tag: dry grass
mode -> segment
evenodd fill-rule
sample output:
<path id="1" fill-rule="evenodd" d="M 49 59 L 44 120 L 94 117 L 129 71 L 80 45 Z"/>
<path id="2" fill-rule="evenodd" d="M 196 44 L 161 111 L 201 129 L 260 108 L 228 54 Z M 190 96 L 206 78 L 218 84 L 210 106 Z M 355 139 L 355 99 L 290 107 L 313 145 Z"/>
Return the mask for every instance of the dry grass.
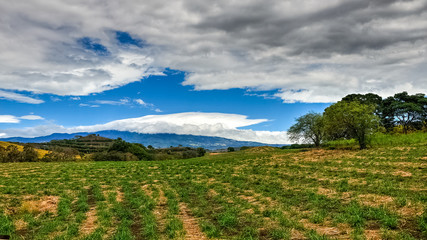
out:
<path id="1" fill-rule="evenodd" d="M 314 230 L 320 235 L 325 235 L 332 238 L 337 239 L 350 239 L 350 235 L 352 231 L 352 228 L 347 224 L 339 224 L 336 226 L 331 226 L 331 222 L 326 222 L 323 224 L 315 224 L 310 222 L 306 219 L 303 219 L 299 221 L 301 222 L 306 229 Z"/>
<path id="2" fill-rule="evenodd" d="M 55 214 L 57 213 L 57 206 L 59 201 L 59 197 L 57 196 L 45 196 L 40 199 L 36 200 L 24 200 L 20 208 L 19 209 L 20 212 L 26 212 L 34 214 L 45 212 L 49 212 Z"/>
<path id="3" fill-rule="evenodd" d="M 275 150 L 275 148 L 268 146 L 262 146 L 260 147 L 256 147 L 250 148 L 246 150 L 245 151 L 249 153 L 263 153 L 270 152 Z"/>
<path id="4" fill-rule="evenodd" d="M 357 197 L 360 199 L 360 203 L 366 206 L 377 207 L 384 205 L 388 205 L 392 203 L 394 199 L 392 197 L 388 196 L 379 195 L 375 194 L 362 194 Z"/>
<path id="5" fill-rule="evenodd" d="M 86 235 L 93 233 L 97 226 L 97 212 L 95 207 L 91 207 L 87 213 L 86 211 L 86 219 L 85 219 L 80 227 L 80 230 L 81 234 Z"/>
<path id="6" fill-rule="evenodd" d="M 116 201 L 120 203 L 123 202 L 124 196 L 123 192 L 119 190 L 121 189 L 117 188 L 116 191 Z"/>
<path id="7" fill-rule="evenodd" d="M 364 234 L 366 239 L 369 240 L 382 240 L 381 233 L 381 231 L 379 230 L 365 230 Z"/>

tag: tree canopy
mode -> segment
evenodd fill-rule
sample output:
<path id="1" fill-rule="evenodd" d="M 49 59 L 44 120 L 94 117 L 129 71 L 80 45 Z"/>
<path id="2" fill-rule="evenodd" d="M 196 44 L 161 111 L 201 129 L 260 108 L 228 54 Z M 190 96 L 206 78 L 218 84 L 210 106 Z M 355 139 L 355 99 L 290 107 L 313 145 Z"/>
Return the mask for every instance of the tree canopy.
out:
<path id="1" fill-rule="evenodd" d="M 427 112 L 427 99 L 424 94 L 420 94 L 410 95 L 406 92 L 401 92 L 403 93 L 398 93 L 391 97 L 386 98 L 383 103 L 383 110 L 385 118 L 391 123 L 395 123 L 392 125 L 401 125 L 406 134 L 410 128 L 419 129 L 426 126 Z"/>
<path id="2" fill-rule="evenodd" d="M 323 115 L 319 113 L 310 112 L 310 113 L 304 115 L 296 119 L 296 124 L 292 125 L 288 130 L 288 135 L 291 140 L 297 142 L 301 140 L 307 143 L 313 143 L 317 148 L 322 143 L 324 136 L 324 124 Z"/>
<path id="3" fill-rule="evenodd" d="M 325 109 L 324 117 L 325 125 L 325 130 L 329 138 L 329 139 L 350 138 L 355 138 L 358 142 L 361 149 L 365 149 L 367 145 L 369 136 L 378 129 L 378 126 L 380 121 L 379 117 L 375 115 L 375 105 L 371 104 L 363 104 L 356 101 L 350 102 L 340 101 Z"/>

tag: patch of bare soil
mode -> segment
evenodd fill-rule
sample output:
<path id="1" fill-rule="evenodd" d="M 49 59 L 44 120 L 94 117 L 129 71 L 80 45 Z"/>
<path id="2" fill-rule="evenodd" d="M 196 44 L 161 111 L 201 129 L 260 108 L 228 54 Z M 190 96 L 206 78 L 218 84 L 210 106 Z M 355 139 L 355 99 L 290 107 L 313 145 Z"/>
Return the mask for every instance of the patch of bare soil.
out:
<path id="1" fill-rule="evenodd" d="M 123 191 L 122 193 L 118 187 L 116 190 L 116 201 L 119 202 L 123 202 L 124 196 Z"/>
<path id="2" fill-rule="evenodd" d="M 294 229 L 292 229 L 291 232 L 291 239 L 294 240 L 303 240 L 307 239 L 304 235 L 304 233 L 298 230 Z"/>
<path id="3" fill-rule="evenodd" d="M 397 210 L 397 213 L 405 217 L 414 217 L 422 215 L 424 211 L 424 208 L 422 204 L 418 203 L 415 204 L 410 202 L 407 205 Z"/>
<path id="4" fill-rule="evenodd" d="M 147 196 L 152 197 L 152 190 L 150 188 L 150 184 L 146 184 L 141 187 L 141 188 Z"/>
<path id="5" fill-rule="evenodd" d="M 87 213 L 86 211 L 86 219 L 85 219 L 80 227 L 80 232 L 84 235 L 88 235 L 92 233 L 93 233 L 97 226 L 97 216 L 96 214 L 97 212 L 95 207 L 91 207 Z"/>
<path id="6" fill-rule="evenodd" d="M 353 178 L 349 178 L 348 181 L 349 184 L 354 185 L 366 185 L 367 183 L 367 181 L 362 179 Z"/>
<path id="7" fill-rule="evenodd" d="M 359 199 L 361 204 L 368 206 L 374 207 L 378 207 L 382 205 L 386 205 L 391 203 L 393 202 L 393 198 L 390 196 L 379 195 L 373 194 L 363 194 L 358 196 Z"/>
<path id="8" fill-rule="evenodd" d="M 333 189 L 329 189 L 321 187 L 319 187 L 317 191 L 318 194 L 323 195 L 329 198 L 331 198 L 337 196 L 338 193 L 334 190 Z"/>
<path id="9" fill-rule="evenodd" d="M 212 156 L 215 155 L 219 155 L 223 153 L 215 153 L 213 152 L 208 154 Z"/>
<path id="10" fill-rule="evenodd" d="M 407 177 L 411 177 L 412 175 L 412 173 L 399 170 L 392 173 L 392 175 L 396 176 Z"/>
<path id="11" fill-rule="evenodd" d="M 312 223 L 307 219 L 303 219 L 299 221 L 302 223 L 305 228 L 315 230 L 318 234 L 323 235 L 334 238 L 335 239 L 350 239 L 351 227 L 347 224 L 339 224 L 336 226 L 330 226 L 330 223 L 326 222 L 325 225 L 321 224 L 316 224 Z"/>
<path id="12" fill-rule="evenodd" d="M 332 158 L 336 159 L 339 158 L 348 158 L 357 157 L 356 155 L 357 151 L 343 150 L 333 150 L 317 149 L 313 149 L 309 151 L 300 152 L 294 155 L 293 158 L 294 160 L 308 162 L 317 162 L 331 159 Z"/>
<path id="13" fill-rule="evenodd" d="M 220 195 L 213 189 L 209 189 L 207 195 L 207 197 L 211 199 L 217 196 L 218 195 Z"/>
<path id="14" fill-rule="evenodd" d="M 19 220 L 14 221 L 15 230 L 18 232 L 25 230 L 27 227 L 28 223 L 26 222 L 22 219 L 17 219 Z"/>
<path id="15" fill-rule="evenodd" d="M 57 213 L 57 206 L 59 201 L 59 197 L 57 196 L 43 196 L 43 197 L 37 200 L 24 200 L 19 210 L 22 212 L 27 212 L 37 214 L 35 213 L 48 212 L 55 214 Z"/>
<path id="16" fill-rule="evenodd" d="M 191 215 L 191 213 L 187 207 L 186 204 L 181 202 L 179 205 L 180 209 L 180 213 L 178 217 L 180 218 L 183 223 L 183 226 L 186 234 L 185 237 L 186 240 L 201 240 L 208 239 L 201 230 L 196 219 Z"/>
<path id="17" fill-rule="evenodd" d="M 364 233 L 366 239 L 369 240 L 379 240 L 383 239 L 381 237 L 381 231 L 379 230 L 365 230 Z"/>
<path id="18" fill-rule="evenodd" d="M 238 197 L 246 201 L 253 205 L 259 207 L 260 211 L 264 211 L 267 206 L 270 207 L 279 205 L 278 204 L 278 203 L 274 201 L 269 197 L 264 196 L 255 192 L 251 190 L 247 190 L 246 192 L 245 190 L 246 195 L 241 195 Z"/>

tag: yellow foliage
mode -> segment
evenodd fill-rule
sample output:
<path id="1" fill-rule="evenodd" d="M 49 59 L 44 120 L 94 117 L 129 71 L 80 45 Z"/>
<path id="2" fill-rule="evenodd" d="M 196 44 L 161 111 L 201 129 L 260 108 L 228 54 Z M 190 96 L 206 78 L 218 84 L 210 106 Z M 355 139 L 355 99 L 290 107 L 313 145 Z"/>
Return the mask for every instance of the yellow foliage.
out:
<path id="1" fill-rule="evenodd" d="M 19 151 L 23 151 L 23 148 L 25 148 L 21 145 L 16 144 L 8 142 L 4 142 L 0 141 L 0 146 L 6 148 L 10 145 L 16 146 L 17 147 Z M 38 157 L 41 158 L 43 158 L 45 155 L 49 153 L 49 151 L 41 149 L 33 149 L 38 153 Z"/>

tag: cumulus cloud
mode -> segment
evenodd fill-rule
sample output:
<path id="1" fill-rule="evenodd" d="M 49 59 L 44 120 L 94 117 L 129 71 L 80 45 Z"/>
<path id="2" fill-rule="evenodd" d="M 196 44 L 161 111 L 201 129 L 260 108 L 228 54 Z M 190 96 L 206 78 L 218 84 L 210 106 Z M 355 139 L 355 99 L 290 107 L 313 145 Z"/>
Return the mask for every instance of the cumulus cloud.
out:
<path id="1" fill-rule="evenodd" d="M 278 90 L 276 96 L 287 102 L 334 102 L 349 93 L 376 92 L 384 96 L 405 90 L 411 93 L 427 91 L 427 54 L 427 0 L 392 0 L 386 1 L 352 0 L 347 1 L 329 0 L 325 1 L 307 0 L 228 1 L 222 0 L 212 3 L 190 0 L 164 1 L 146 1 L 136 4 L 131 0 L 101 4 L 97 1 L 69 1 L 44 2 L 40 1 L 12 2 L 6 1 L 0 2 L 0 81 L 1 88 L 64 95 L 85 95 L 119 87 L 154 74 L 161 74 L 164 68 L 178 69 L 188 73 L 183 84 L 193 86 L 197 90 L 248 88 L 254 90 Z"/>
<path id="2" fill-rule="evenodd" d="M 63 133 L 92 132 L 107 130 L 111 130 L 128 131 L 140 133 L 165 133 L 186 134 L 221 137 L 243 141 L 254 141 L 272 144 L 285 144 L 289 142 L 286 136 L 286 132 L 274 131 L 256 131 L 248 129 L 239 129 L 239 128 L 261 123 L 268 121 L 267 119 L 248 119 L 247 116 L 236 114 L 212 113 L 187 112 L 185 113 L 159 115 L 149 115 L 137 118 L 124 119 L 96 125 L 86 126 L 66 127 L 55 125 L 49 125 L 39 126 L 21 129 L 10 129 L 0 130 L 0 132 L 9 137 L 16 136 L 32 137 L 46 135 L 58 132 Z"/>

